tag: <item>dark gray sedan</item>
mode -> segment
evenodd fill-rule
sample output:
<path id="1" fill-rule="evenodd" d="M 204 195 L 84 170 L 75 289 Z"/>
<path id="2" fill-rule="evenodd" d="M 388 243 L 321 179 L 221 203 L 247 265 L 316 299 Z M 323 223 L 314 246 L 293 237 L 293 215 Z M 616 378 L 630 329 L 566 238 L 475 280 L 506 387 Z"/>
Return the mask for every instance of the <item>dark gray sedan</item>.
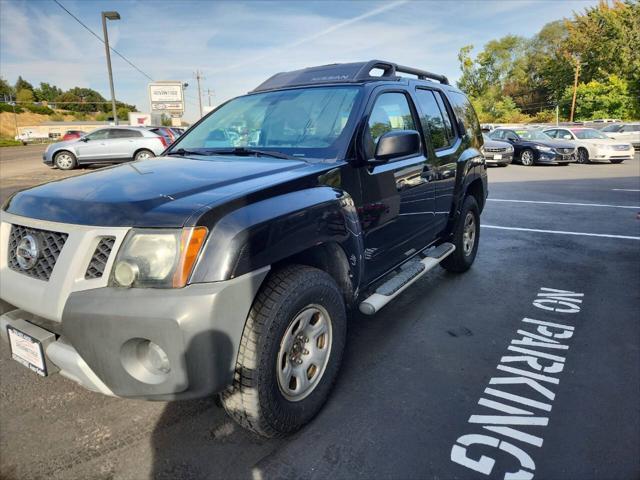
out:
<path id="1" fill-rule="evenodd" d="M 514 149 L 512 145 L 506 142 L 494 140 L 489 137 L 485 134 L 483 134 L 484 140 L 483 153 L 487 165 L 502 166 L 506 166 L 512 163 L 514 151 Z"/>

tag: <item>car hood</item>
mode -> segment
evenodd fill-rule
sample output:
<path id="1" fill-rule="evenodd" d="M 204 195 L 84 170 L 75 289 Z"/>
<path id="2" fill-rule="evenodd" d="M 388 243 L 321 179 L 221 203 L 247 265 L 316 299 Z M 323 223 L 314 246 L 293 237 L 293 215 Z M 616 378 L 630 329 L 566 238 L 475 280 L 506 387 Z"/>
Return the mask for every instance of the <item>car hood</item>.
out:
<path id="1" fill-rule="evenodd" d="M 545 146 L 553 148 L 565 148 L 574 149 L 576 144 L 563 140 L 550 139 L 548 140 L 523 140 L 522 144 L 534 145 Z"/>
<path id="2" fill-rule="evenodd" d="M 308 163 L 300 160 L 285 160 L 262 157 L 210 156 L 193 158 L 175 157 L 160 157 L 129 163 L 50 183 L 19 192 L 10 199 L 4 209 L 10 213 L 43 220 L 84 225 L 107 226 L 176 227 L 193 223 L 197 219 L 191 218 L 199 211 L 205 211 L 227 201 L 241 197 L 250 193 L 294 180 L 329 168 L 326 163 Z"/>
<path id="3" fill-rule="evenodd" d="M 511 144 L 507 142 L 495 140 L 491 139 L 491 140 L 484 139 L 484 146 L 490 148 L 506 148 L 511 147 Z"/>

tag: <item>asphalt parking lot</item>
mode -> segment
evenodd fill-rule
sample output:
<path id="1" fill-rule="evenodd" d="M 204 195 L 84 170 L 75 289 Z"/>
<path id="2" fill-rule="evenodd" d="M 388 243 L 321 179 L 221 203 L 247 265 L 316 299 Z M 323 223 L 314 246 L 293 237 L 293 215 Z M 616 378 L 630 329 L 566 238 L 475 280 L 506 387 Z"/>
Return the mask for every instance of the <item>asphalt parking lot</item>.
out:
<path id="1" fill-rule="evenodd" d="M 257 480 L 272 478 L 475 478 L 505 478 L 506 472 L 519 472 L 514 478 L 564 479 L 639 478 L 640 460 L 640 158 L 618 165 L 600 164 L 553 167 L 490 168 L 490 198 L 483 214 L 480 252 L 472 269 L 459 277 L 436 268 L 373 318 L 355 314 L 349 326 L 348 343 L 341 373 L 331 399 L 317 418 L 301 432 L 285 440 L 264 440 L 247 433 L 226 417 L 214 399 L 168 403 L 151 403 L 110 398 L 91 393 L 58 376 L 41 379 L 11 359 L 6 344 L 0 344 L 0 478 L 127 478 L 243 478 Z M 43 166 L 36 147 L 30 153 L 0 149 L 0 195 L 3 199 L 16 189 L 67 175 Z"/>

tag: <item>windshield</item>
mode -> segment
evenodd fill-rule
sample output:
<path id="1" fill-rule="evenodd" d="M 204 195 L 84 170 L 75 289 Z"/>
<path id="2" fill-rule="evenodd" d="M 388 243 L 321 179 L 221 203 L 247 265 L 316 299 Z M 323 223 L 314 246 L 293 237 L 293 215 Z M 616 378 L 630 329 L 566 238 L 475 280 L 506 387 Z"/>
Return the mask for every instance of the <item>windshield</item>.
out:
<path id="1" fill-rule="evenodd" d="M 551 140 L 551 137 L 550 137 L 541 131 L 537 130 L 530 129 L 526 130 L 515 130 L 516 134 L 522 139 L 529 140 L 539 140 L 544 141 Z"/>
<path id="2" fill-rule="evenodd" d="M 358 86 L 296 89 L 255 94 L 239 97 L 230 101 L 212 113 L 188 133 L 181 136 L 171 151 L 182 149 L 192 151 L 209 151 L 247 148 L 281 152 L 292 156 L 332 159 L 337 157 L 348 141 L 346 128 L 360 90 Z"/>
<path id="3" fill-rule="evenodd" d="M 594 129 L 585 129 L 581 130 L 572 130 L 575 136 L 579 139 L 609 139 L 606 135 L 599 131 Z"/>

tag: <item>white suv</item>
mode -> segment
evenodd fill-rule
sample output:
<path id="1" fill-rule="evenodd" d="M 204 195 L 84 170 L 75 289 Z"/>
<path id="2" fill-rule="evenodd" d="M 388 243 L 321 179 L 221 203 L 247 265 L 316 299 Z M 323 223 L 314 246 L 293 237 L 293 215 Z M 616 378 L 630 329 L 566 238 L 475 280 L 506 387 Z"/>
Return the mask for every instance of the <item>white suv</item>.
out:
<path id="1" fill-rule="evenodd" d="M 577 154 L 577 162 L 582 164 L 594 161 L 604 161 L 614 163 L 619 163 L 633 158 L 634 152 L 633 146 L 627 141 L 615 140 L 610 138 L 602 132 L 592 128 L 573 128 L 554 127 L 543 130 L 547 135 L 557 139 L 568 140 L 574 143 L 578 149 Z"/>

